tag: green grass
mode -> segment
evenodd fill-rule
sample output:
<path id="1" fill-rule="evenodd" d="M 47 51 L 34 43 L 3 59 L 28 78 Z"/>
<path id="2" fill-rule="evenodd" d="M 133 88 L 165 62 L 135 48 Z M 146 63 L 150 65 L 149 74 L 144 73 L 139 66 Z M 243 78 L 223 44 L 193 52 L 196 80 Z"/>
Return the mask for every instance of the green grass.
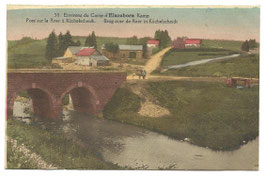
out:
<path id="1" fill-rule="evenodd" d="M 7 136 L 8 136 L 18 141 L 18 144 L 24 144 L 27 148 L 41 156 L 43 160 L 54 165 L 60 169 L 118 169 L 117 166 L 110 163 L 104 161 L 87 147 L 82 146 L 71 139 L 67 138 L 63 134 L 47 129 L 48 130 L 41 129 L 39 125 L 30 125 L 14 120 L 8 120 L 7 125 Z M 11 166 L 15 165 L 15 162 L 11 162 L 7 165 Z M 7 160 L 10 161 L 11 157 Z"/>
<path id="2" fill-rule="evenodd" d="M 22 152 L 18 151 L 13 148 L 12 149 L 12 144 L 9 142 L 7 142 L 7 168 L 10 169 L 37 169 L 38 167 L 37 163 L 31 159 L 26 157 Z"/>
<path id="3" fill-rule="evenodd" d="M 232 52 L 228 50 L 220 49 L 216 49 L 198 48 L 188 48 L 184 49 L 172 49 L 167 52 L 163 57 L 163 59 L 161 65 L 164 66 L 175 65 L 182 64 L 198 60 L 213 58 L 221 56 L 230 55 Z"/>
<path id="4" fill-rule="evenodd" d="M 258 78 L 259 74 L 259 55 L 252 55 L 248 56 L 243 54 L 242 56 L 222 61 L 212 62 L 200 65 L 192 66 L 176 69 L 171 69 L 165 72 L 160 72 L 159 70 L 155 70 L 152 74 L 175 76 L 233 76 L 250 77 L 254 77 Z M 229 55 L 237 53 L 242 53 L 241 49 L 242 41 L 215 40 L 203 40 L 201 48 L 170 49 L 165 55 L 164 54 L 161 64 L 162 67 L 173 65 L 183 64 L 194 61 L 212 58 Z"/>
<path id="5" fill-rule="evenodd" d="M 26 43 L 19 41 L 13 42 L 15 41 L 8 41 L 8 68 L 30 68 L 41 67 L 50 63 L 48 61 L 45 57 L 45 52 L 46 40 L 33 40 Z"/>
<path id="6" fill-rule="evenodd" d="M 165 72 L 159 73 L 161 72 L 155 71 L 154 70 L 153 74 L 165 75 L 174 76 L 228 76 L 233 77 L 231 76 L 246 77 L 259 78 L 259 55 L 255 54 L 256 55 L 243 55 L 236 58 L 234 58 L 222 61 L 217 62 L 213 62 L 200 65 L 192 66 L 181 68 L 175 69 L 171 69 Z"/>
<path id="7" fill-rule="evenodd" d="M 160 102 L 161 106 L 165 107 L 170 111 L 172 115 L 166 117 L 156 118 L 143 117 L 137 113 L 141 106 L 141 98 L 136 95 L 125 88 L 119 89 L 104 109 L 104 117 L 110 119 L 142 127 L 167 135 L 172 138 L 179 139 L 190 138 L 193 143 L 200 146 L 208 147 L 215 150 L 230 150 L 238 148 L 242 143 L 243 140 L 248 141 L 254 139 L 258 136 L 258 124 L 259 120 L 258 116 L 259 96 L 258 87 L 254 87 L 250 89 L 239 90 L 239 89 L 225 87 L 224 84 L 219 83 L 203 82 L 177 81 L 167 81 L 165 82 L 150 82 L 148 86 L 148 91 Z"/>
<path id="8" fill-rule="evenodd" d="M 202 47 L 205 48 L 215 48 L 229 50 L 237 52 L 240 52 L 241 50 L 241 46 L 244 41 L 240 41 L 226 40 L 202 40 Z"/>

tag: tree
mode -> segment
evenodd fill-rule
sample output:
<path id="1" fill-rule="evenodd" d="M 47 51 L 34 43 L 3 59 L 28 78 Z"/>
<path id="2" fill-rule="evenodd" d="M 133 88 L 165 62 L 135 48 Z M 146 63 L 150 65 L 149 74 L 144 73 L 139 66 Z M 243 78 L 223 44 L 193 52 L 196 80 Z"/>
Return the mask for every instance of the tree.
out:
<path id="1" fill-rule="evenodd" d="M 64 36 L 60 31 L 60 34 L 58 36 L 58 55 L 61 56 L 64 54 L 66 48 L 64 40 Z"/>
<path id="2" fill-rule="evenodd" d="M 138 44 L 138 40 L 137 36 L 133 35 L 135 36 L 128 38 L 126 43 L 129 45 L 137 45 Z"/>
<path id="3" fill-rule="evenodd" d="M 75 41 L 75 46 L 81 46 L 81 43 L 79 39 L 76 43 Z"/>
<path id="4" fill-rule="evenodd" d="M 106 43 L 104 46 L 106 50 L 112 53 L 113 53 L 113 58 L 114 56 L 119 50 L 119 48 L 118 44 L 111 42 L 110 43 Z"/>
<path id="5" fill-rule="evenodd" d="M 244 42 L 243 43 L 241 47 L 241 50 L 244 51 L 248 52 L 249 50 L 249 44 L 247 40 Z"/>
<path id="6" fill-rule="evenodd" d="M 57 56 L 58 56 L 58 42 L 57 37 L 54 31 L 52 31 L 49 35 L 48 40 L 47 38 L 46 50 L 45 55 L 48 60 L 51 61 L 52 59 L 53 58 Z"/>
<path id="7" fill-rule="evenodd" d="M 258 47 L 258 46 L 255 39 L 252 40 L 251 38 L 248 42 L 249 48 L 249 49 L 253 49 Z"/>
<path id="8" fill-rule="evenodd" d="M 90 35 L 86 38 L 85 45 L 86 46 L 97 48 L 97 42 L 95 33 L 93 30 L 92 34 L 88 34 Z"/>
<path id="9" fill-rule="evenodd" d="M 92 46 L 94 46 L 94 48 L 97 48 L 97 43 L 96 36 L 94 31 L 92 31 L 91 38 L 92 42 Z"/>
<path id="10" fill-rule="evenodd" d="M 64 36 L 64 47 L 65 49 L 72 45 L 74 43 L 72 39 L 72 34 L 71 36 L 70 31 L 67 31 L 65 35 Z"/>
<path id="11" fill-rule="evenodd" d="M 80 46 L 81 44 L 79 40 L 76 42 L 73 41 L 72 36 L 70 33 L 70 31 L 68 31 L 63 35 L 60 31 L 60 34 L 58 36 L 58 56 L 63 56 L 64 54 L 64 53 L 69 46 Z"/>
<path id="12" fill-rule="evenodd" d="M 164 30 L 160 31 L 162 30 L 159 30 L 155 31 L 155 33 L 154 38 L 160 41 L 159 46 L 160 50 L 161 49 L 165 48 L 171 44 L 171 39 L 169 35 L 167 30 L 163 31 Z"/>
<path id="13" fill-rule="evenodd" d="M 177 37 L 173 42 L 173 48 L 182 48 L 180 49 L 185 48 L 185 40 L 184 42 L 183 38 Z"/>

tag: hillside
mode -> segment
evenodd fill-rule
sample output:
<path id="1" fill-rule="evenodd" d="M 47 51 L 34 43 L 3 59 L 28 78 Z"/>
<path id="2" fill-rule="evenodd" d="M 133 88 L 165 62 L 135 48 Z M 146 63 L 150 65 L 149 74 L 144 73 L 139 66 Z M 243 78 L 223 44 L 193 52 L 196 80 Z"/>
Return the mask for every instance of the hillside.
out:
<path id="1" fill-rule="evenodd" d="M 36 40 L 28 38 L 23 38 L 22 40 L 12 41 L 8 41 L 8 68 L 39 68 L 49 64 L 50 63 L 46 60 L 45 55 L 46 39 L 38 40 Z M 97 37 L 97 45 L 99 49 L 103 44 L 108 42 L 112 42 L 120 44 L 125 44 L 126 42 L 126 38 L 104 37 Z M 85 43 L 86 37 L 80 36 L 73 36 L 73 40 L 75 41 L 80 40 L 80 41 L 82 45 Z"/>

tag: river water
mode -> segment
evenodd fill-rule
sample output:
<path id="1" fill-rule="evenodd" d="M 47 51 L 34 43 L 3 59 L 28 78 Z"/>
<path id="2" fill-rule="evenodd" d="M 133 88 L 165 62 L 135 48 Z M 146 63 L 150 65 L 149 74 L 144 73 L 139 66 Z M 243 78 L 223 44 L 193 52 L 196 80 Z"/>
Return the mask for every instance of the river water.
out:
<path id="1" fill-rule="evenodd" d="M 184 64 L 173 65 L 165 67 L 168 69 L 174 69 L 181 68 L 185 67 L 198 65 L 207 63 L 213 61 L 223 60 L 233 58 L 240 56 L 240 54 L 232 54 L 234 55 L 224 56 L 219 57 L 208 59 L 204 59 L 196 61 L 189 62 Z"/>
<path id="2" fill-rule="evenodd" d="M 171 139 L 166 136 L 140 128 L 133 126 L 101 118 L 97 118 L 93 117 L 73 111 L 67 110 L 63 110 L 63 120 L 59 125 L 58 131 L 59 130 L 81 142 L 90 148 L 105 160 L 125 167 L 129 167 L 135 169 L 169 169 L 192 170 L 258 170 L 258 138 L 242 146 L 238 149 L 233 151 L 214 151 L 210 149 L 197 146 L 189 143 Z M 14 116 L 21 117 L 27 117 L 23 109 L 28 107 L 30 105 L 26 103 L 14 102 Z M 19 118 L 27 123 L 31 123 L 28 118 Z"/>

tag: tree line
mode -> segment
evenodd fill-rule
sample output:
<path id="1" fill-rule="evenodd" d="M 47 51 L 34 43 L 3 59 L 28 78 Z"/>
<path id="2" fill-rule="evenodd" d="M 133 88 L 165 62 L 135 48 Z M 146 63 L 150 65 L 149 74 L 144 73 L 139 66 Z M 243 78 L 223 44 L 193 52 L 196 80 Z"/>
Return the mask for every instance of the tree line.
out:
<path id="1" fill-rule="evenodd" d="M 55 33 L 55 31 L 53 31 L 49 34 L 46 45 L 46 50 L 45 54 L 46 58 L 50 61 L 55 57 L 63 56 L 66 50 L 69 46 L 81 46 L 81 44 L 80 40 L 78 40 L 75 42 L 72 38 L 72 34 L 71 36 L 70 31 L 68 31 L 64 34 L 61 33 L 57 36 Z M 86 39 L 84 45 L 84 46 L 93 47 L 97 48 L 97 44 L 95 32 L 93 31 Z"/>
<path id="2" fill-rule="evenodd" d="M 242 43 L 241 48 L 242 51 L 246 51 L 247 52 L 251 49 L 257 48 L 258 46 L 258 44 L 255 39 L 249 39 L 251 40 L 246 40 L 246 41 Z"/>

